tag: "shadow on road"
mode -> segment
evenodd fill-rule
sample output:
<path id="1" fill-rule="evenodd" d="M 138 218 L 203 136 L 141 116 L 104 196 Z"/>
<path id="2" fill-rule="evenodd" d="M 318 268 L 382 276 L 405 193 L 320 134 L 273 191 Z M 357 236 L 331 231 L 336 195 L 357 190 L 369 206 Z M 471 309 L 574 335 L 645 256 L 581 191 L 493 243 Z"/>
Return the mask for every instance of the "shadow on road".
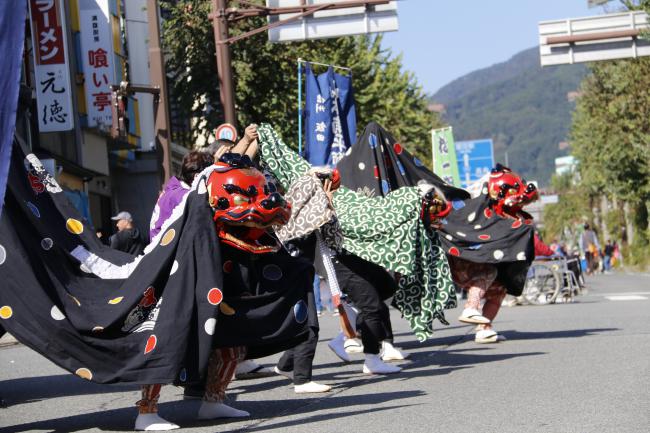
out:
<path id="1" fill-rule="evenodd" d="M 448 350 L 448 351 L 441 352 L 435 357 L 436 364 L 446 367 L 453 367 L 464 366 L 468 368 L 475 365 L 492 362 L 497 362 L 507 360 L 514 358 L 533 356 L 545 355 L 547 352 L 536 352 L 497 354 L 457 353 L 461 351 Z"/>
<path id="2" fill-rule="evenodd" d="M 57 375 L 22 378 L 0 381 L 0 389 L 11 390 L 9 394 L 5 391 L 4 395 L 6 405 L 9 406 L 18 404 L 27 403 L 64 396 L 72 396 L 110 393 L 139 390 L 138 385 L 108 385 L 92 383 L 70 374 Z"/>
<path id="3" fill-rule="evenodd" d="M 378 407 L 370 409 L 361 410 L 330 413 L 326 413 L 322 414 L 309 416 L 298 419 L 269 424 L 265 423 L 254 427 L 249 427 L 245 429 L 246 432 L 265 431 L 271 429 L 286 428 L 298 425 L 304 425 L 322 421 L 327 422 L 337 419 L 351 416 L 376 413 L 382 411 L 393 411 L 400 408 L 412 406 L 413 405 L 394 405 L 396 406 L 382 407 Z"/>
<path id="4" fill-rule="evenodd" d="M 617 331 L 621 328 L 588 328 L 586 329 L 576 329 L 557 331 L 524 332 L 513 330 L 503 331 L 502 333 L 510 340 L 520 340 L 543 339 L 551 339 L 574 338 L 585 337 L 599 334 L 607 332 Z"/>
<path id="5" fill-rule="evenodd" d="M 348 396 L 340 396 L 336 394 L 324 394 L 317 398 L 288 399 L 261 401 L 237 402 L 236 407 L 250 412 L 253 416 L 246 427 L 238 427 L 232 430 L 256 431 L 307 423 L 387 410 L 394 410 L 408 405 L 401 406 L 379 407 L 368 409 L 341 411 L 281 422 L 272 426 L 257 426 L 270 419 L 287 415 L 300 414 L 327 409 L 348 409 L 360 405 L 379 404 L 406 398 L 418 397 L 425 394 L 421 391 L 401 391 L 375 394 Z M 83 431 L 90 429 L 132 431 L 137 411 L 135 407 L 130 407 L 105 411 L 101 411 L 4 427 L 1 432 L 12 433 L 40 430 L 63 432 Z M 160 415 L 186 429 L 213 426 L 219 426 L 222 433 L 226 424 L 241 423 L 242 419 L 222 419 L 208 422 L 197 421 L 195 417 L 198 409 L 198 401 L 178 401 L 159 404 Z"/>

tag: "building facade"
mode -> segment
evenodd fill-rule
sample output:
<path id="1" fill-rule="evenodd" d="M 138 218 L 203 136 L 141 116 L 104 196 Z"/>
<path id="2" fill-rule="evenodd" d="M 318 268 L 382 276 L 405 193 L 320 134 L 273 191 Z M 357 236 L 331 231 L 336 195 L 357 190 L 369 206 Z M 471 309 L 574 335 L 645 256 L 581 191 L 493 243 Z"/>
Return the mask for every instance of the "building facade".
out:
<path id="1" fill-rule="evenodd" d="M 155 142 L 154 96 L 143 93 L 131 94 L 126 105 L 126 135 L 115 139 L 110 134 L 113 117 L 111 86 L 126 82 L 141 85 L 150 84 L 148 39 L 147 0 L 29 0 L 29 13 L 26 28 L 23 88 L 31 91 L 31 109 L 29 115 L 20 119 L 17 130 L 65 190 L 66 194 L 84 217 L 96 228 L 112 233 L 115 229 L 110 217 L 122 210 L 130 211 L 142 233 L 148 233 L 149 218 L 162 185 L 161 167 Z M 182 157 L 185 149 L 176 150 L 176 158 Z"/>

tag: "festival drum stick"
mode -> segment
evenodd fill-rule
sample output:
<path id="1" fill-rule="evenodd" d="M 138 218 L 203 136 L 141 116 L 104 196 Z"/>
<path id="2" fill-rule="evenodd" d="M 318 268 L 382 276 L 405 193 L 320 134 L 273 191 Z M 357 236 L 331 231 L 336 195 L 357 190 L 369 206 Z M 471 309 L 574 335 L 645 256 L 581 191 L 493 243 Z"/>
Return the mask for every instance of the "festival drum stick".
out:
<path id="1" fill-rule="evenodd" d="M 356 338 L 356 332 L 349 320 L 347 313 L 341 300 L 342 293 L 340 289 L 334 268 L 331 258 L 331 251 L 323 242 L 320 230 L 316 231 L 318 246 L 326 273 L 326 276 L 332 297 L 339 313 L 339 317 L 341 328 L 347 338 Z"/>

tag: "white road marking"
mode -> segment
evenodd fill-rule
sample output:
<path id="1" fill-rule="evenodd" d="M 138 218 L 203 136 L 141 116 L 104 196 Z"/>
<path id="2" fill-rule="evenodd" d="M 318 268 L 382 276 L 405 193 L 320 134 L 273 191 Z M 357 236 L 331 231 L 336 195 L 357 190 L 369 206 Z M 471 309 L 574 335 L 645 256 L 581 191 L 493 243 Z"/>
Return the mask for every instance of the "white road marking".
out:
<path id="1" fill-rule="evenodd" d="M 646 295 L 650 296 L 650 291 L 638 291 L 634 292 L 622 292 L 600 293 L 592 293 L 592 295 L 597 296 L 601 296 L 605 297 L 612 296 L 617 296 L 638 295 Z"/>
<path id="2" fill-rule="evenodd" d="M 642 300 L 646 300 L 649 298 L 648 297 L 636 295 L 620 295 L 616 296 L 606 296 L 605 298 L 611 301 L 627 301 Z"/>

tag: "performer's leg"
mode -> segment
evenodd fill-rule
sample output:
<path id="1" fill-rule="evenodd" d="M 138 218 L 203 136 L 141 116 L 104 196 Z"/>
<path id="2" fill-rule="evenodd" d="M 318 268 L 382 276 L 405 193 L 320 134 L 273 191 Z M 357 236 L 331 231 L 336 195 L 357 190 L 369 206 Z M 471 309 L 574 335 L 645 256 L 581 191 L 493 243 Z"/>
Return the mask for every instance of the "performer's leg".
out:
<path id="1" fill-rule="evenodd" d="M 141 391 L 141 398 L 136 404 L 138 407 L 138 417 L 136 418 L 135 427 L 136 430 L 158 431 L 170 430 L 179 428 L 179 426 L 162 418 L 157 414 L 158 410 L 158 406 L 157 403 L 159 398 L 162 385 L 160 384 L 151 384 L 142 386 Z"/>
<path id="2" fill-rule="evenodd" d="M 387 308 L 376 290 L 369 284 L 359 277 L 355 284 L 349 286 L 348 294 L 356 306 L 359 310 L 359 314 L 357 320 L 357 329 L 361 331 L 362 342 L 364 347 L 365 361 L 363 368 L 363 373 L 383 374 L 396 373 L 402 370 L 398 367 L 387 364 L 382 361 L 379 355 L 380 349 L 380 342 L 387 337 L 386 331 L 382 319 L 382 307 Z"/>
<path id="3" fill-rule="evenodd" d="M 480 306 L 486 290 L 489 285 L 496 275 L 496 271 L 493 265 L 486 264 L 479 264 L 471 262 L 451 256 L 449 256 L 449 263 L 454 281 L 457 285 L 467 290 L 467 299 L 462 312 L 458 320 L 465 323 L 476 324 L 489 323 L 489 320 L 481 314 Z"/>
<path id="4" fill-rule="evenodd" d="M 331 390 L 331 386 L 318 383 L 312 381 L 312 373 L 313 361 L 318 341 L 318 331 L 311 329 L 308 339 L 294 348 L 293 353 L 293 375 L 294 389 L 296 393 L 313 393 L 326 392 Z"/>
<path id="5" fill-rule="evenodd" d="M 393 344 L 393 332 L 390 317 L 390 312 L 388 306 L 383 302 L 383 307 L 381 312 L 382 322 L 384 329 L 384 333 L 386 337 L 381 344 L 381 359 L 384 361 L 400 361 L 408 358 L 409 354 L 397 348 Z"/>
<path id="6" fill-rule="evenodd" d="M 499 284 L 494 284 L 487 291 L 485 297 L 486 301 L 483 307 L 483 315 L 492 321 L 494 320 L 498 313 L 501 306 L 502 302 L 506 295 L 506 289 Z M 487 329 L 491 329 L 492 324 L 482 325 Z"/>
<path id="7" fill-rule="evenodd" d="M 492 322 L 495 318 L 501 306 L 502 302 L 506 295 L 506 289 L 499 282 L 494 282 L 488 289 L 485 294 L 486 301 L 483 307 L 483 314 L 492 321 L 491 323 L 478 325 L 478 330 L 475 337 L 475 341 L 479 343 L 494 343 L 505 340 L 504 336 L 496 332 L 492 327 Z"/>
<path id="8" fill-rule="evenodd" d="M 244 359 L 246 355 L 246 348 L 241 346 L 240 347 L 224 348 L 216 348 L 211 355 L 209 360 L 205 394 L 198 415 L 199 419 L 207 419 L 235 417 L 245 417 L 250 415 L 248 412 L 235 409 L 224 404 L 226 390 L 232 379 L 238 362 Z"/>
<path id="9" fill-rule="evenodd" d="M 385 335 L 384 341 L 392 342 L 394 337 L 393 334 L 392 325 L 390 317 L 390 312 L 388 307 L 385 302 L 382 302 L 380 312 L 380 316 L 382 320 L 382 324 L 384 332 L 384 337 Z"/>
<path id="10" fill-rule="evenodd" d="M 486 290 L 481 287 L 475 286 L 470 286 L 468 292 L 467 300 L 464 307 L 464 308 L 469 309 L 467 308 L 475 309 L 479 311 L 481 310 L 481 302 L 485 296 Z"/>
<path id="11" fill-rule="evenodd" d="M 310 382 L 312 378 L 312 366 L 318 340 L 318 334 L 314 332 L 310 332 L 310 337 L 305 341 L 296 346 L 294 350 L 294 385 L 301 385 Z"/>
<path id="12" fill-rule="evenodd" d="M 368 284 L 355 284 L 348 292 L 350 297 L 359 311 L 357 318 L 357 328 L 361 333 L 362 342 L 364 346 L 364 353 L 369 354 L 379 354 L 380 348 L 380 342 L 386 338 L 385 330 L 382 321 L 381 313 L 383 302 L 374 288 Z"/>
<path id="13" fill-rule="evenodd" d="M 143 385 L 141 389 L 141 394 L 142 398 L 136 403 L 138 407 L 138 413 L 143 414 L 157 413 L 158 409 L 157 404 L 159 398 L 162 385 L 160 384 L 153 384 L 149 385 Z"/>
<path id="14" fill-rule="evenodd" d="M 294 366 L 295 352 L 297 348 L 293 348 L 284 352 L 276 366 L 279 371 L 280 369 L 280 374 L 285 373 L 289 373 L 294 371 Z M 290 375 L 282 374 L 289 377 Z"/>

